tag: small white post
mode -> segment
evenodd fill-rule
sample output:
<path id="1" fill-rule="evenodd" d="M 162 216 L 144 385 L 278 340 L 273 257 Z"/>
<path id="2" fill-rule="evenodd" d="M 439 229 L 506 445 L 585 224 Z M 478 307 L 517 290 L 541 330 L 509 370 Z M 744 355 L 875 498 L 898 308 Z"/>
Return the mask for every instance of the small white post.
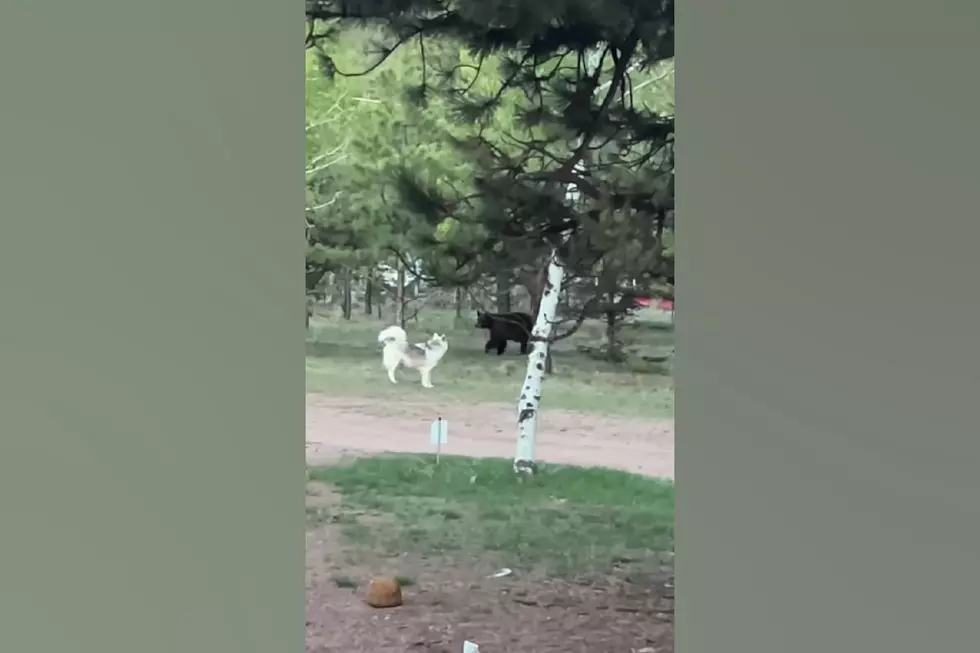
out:
<path id="1" fill-rule="evenodd" d="M 436 463 L 440 463 L 441 447 L 448 443 L 448 422 L 439 416 L 436 421 L 433 421 L 430 426 L 430 444 L 436 446 Z"/>

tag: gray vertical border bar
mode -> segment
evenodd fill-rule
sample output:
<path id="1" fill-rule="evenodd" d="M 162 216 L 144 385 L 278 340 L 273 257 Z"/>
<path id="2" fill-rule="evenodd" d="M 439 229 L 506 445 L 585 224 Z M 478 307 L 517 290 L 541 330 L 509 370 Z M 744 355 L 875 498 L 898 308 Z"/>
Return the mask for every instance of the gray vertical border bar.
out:
<path id="1" fill-rule="evenodd" d="M 957 4 L 739 2 L 728 5 L 700 1 L 679 3 L 679 128 L 677 418 L 677 652 L 758 653 L 964 651 L 976 649 L 976 589 L 980 583 L 980 430 L 976 415 L 980 400 L 977 191 L 979 143 L 976 68 L 980 8 Z"/>
<path id="2" fill-rule="evenodd" d="M 0 273 L 4 281 L 0 343 L 0 531 L 0 650 L 21 652 L 260 653 L 303 650 L 303 409 L 302 234 L 303 15 L 300 4 L 217 0 L 135 3 L 97 1 L 82 3 L 14 3 L 0 11 L 0 67 L 4 73 L 0 145 Z"/>

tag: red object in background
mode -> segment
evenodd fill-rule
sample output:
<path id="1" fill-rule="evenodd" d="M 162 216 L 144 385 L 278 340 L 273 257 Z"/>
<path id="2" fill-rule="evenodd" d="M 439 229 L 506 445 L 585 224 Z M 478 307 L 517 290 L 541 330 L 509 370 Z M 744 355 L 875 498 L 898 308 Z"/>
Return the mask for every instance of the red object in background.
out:
<path id="1" fill-rule="evenodd" d="M 656 300 L 656 308 L 659 310 L 669 312 L 673 312 L 674 308 L 674 301 L 670 299 L 660 298 Z M 649 297 L 637 297 L 634 301 L 637 306 L 641 308 L 651 308 L 654 304 L 654 300 Z"/>

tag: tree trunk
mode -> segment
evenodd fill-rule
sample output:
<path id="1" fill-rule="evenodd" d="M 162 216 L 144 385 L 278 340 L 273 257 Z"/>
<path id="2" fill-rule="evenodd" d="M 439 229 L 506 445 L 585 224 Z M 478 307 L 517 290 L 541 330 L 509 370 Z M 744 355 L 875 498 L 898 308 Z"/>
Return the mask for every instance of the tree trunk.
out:
<path id="1" fill-rule="evenodd" d="M 530 314 L 535 316 L 538 314 L 544 288 L 547 282 L 547 277 L 550 267 L 550 263 L 532 274 L 525 275 L 523 284 L 528 292 L 531 304 Z"/>
<path id="2" fill-rule="evenodd" d="M 510 280 L 506 275 L 500 274 L 496 276 L 496 311 L 499 313 L 506 313 L 511 312 L 512 308 L 511 295 L 511 285 Z"/>
<path id="3" fill-rule="evenodd" d="M 536 272 L 524 275 L 522 284 L 528 293 L 531 305 L 529 313 L 533 316 L 538 317 L 543 292 L 545 287 L 548 282 L 548 275 L 551 270 L 551 263 L 544 265 Z M 553 358 L 551 350 L 549 346 L 544 365 L 545 365 L 544 371 L 547 376 L 553 374 Z M 558 300 L 560 297 L 560 284 L 559 291 L 555 298 L 555 304 L 556 308 L 552 315 L 552 320 L 557 308 Z M 564 279 L 564 270 L 561 275 Z"/>
<path id="4" fill-rule="evenodd" d="M 555 251 L 549 264 L 531 337 L 531 348 L 528 355 L 527 371 L 518 403 L 518 428 L 516 454 L 514 461 L 514 471 L 519 474 L 533 474 L 536 470 L 535 451 L 538 417 L 543 383 L 549 351 L 554 319 L 562 284 L 564 279 L 564 269 Z"/>
<path id="5" fill-rule="evenodd" d="M 412 317 L 413 322 L 418 323 L 421 305 L 420 304 L 420 299 L 422 295 L 421 285 L 421 281 L 416 277 L 410 285 L 409 283 L 411 300 L 415 303 L 416 308 L 413 312 Z"/>
<path id="6" fill-rule="evenodd" d="M 351 270 L 347 267 L 344 272 L 343 279 L 342 311 L 344 319 L 349 320 L 352 318 L 352 305 Z"/>
<path id="7" fill-rule="evenodd" d="M 617 313 L 613 310 L 606 310 L 606 317 L 607 361 L 614 362 L 622 362 L 622 354 L 618 337 L 618 324 Z M 611 292 L 607 294 L 607 300 L 610 306 L 615 304 L 615 294 Z"/>
<path id="8" fill-rule="evenodd" d="M 397 277 L 396 288 L 396 322 L 403 330 L 406 324 L 405 309 L 406 304 L 405 289 L 405 270 L 400 260 L 396 262 Z"/>
<path id="9" fill-rule="evenodd" d="M 364 310 L 365 315 L 369 317 L 373 315 L 372 299 L 373 291 L 374 291 L 372 278 L 369 275 L 366 280 L 365 287 Z"/>

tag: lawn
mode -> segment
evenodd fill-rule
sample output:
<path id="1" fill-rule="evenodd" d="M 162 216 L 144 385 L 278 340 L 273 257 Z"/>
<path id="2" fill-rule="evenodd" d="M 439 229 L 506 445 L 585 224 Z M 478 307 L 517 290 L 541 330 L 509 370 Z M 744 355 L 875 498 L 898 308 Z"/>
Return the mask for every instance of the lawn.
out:
<path id="1" fill-rule="evenodd" d="M 407 325 L 410 338 L 419 342 L 432 331 L 448 335 L 449 352 L 433 374 L 434 390 L 424 390 L 411 370 L 399 370 L 399 385 L 389 384 L 381 365 L 377 333 L 389 323 L 357 314 L 350 320 L 341 319 L 335 311 L 319 313 L 313 317 L 306 345 L 306 374 L 308 391 L 351 396 L 378 396 L 422 400 L 437 392 L 441 399 L 511 403 L 515 401 L 525 372 L 526 359 L 520 355 L 518 344 L 510 343 L 504 356 L 486 355 L 483 350 L 486 332 L 473 328 L 474 316 L 466 314 L 458 321 L 452 311 L 428 310 Z M 671 417 L 673 413 L 673 388 L 669 358 L 673 345 L 673 331 L 668 317 L 652 311 L 624 328 L 623 335 L 639 354 L 632 363 L 613 365 L 582 352 L 580 347 L 601 345 L 604 326 L 598 322 L 588 322 L 573 336 L 554 346 L 554 375 L 548 379 L 543 401 L 544 407 L 651 418 Z M 657 360 L 650 362 L 642 359 L 640 355 Z"/>
<path id="2" fill-rule="evenodd" d="M 384 556 L 405 554 L 457 564 L 478 565 L 488 573 L 504 566 L 518 574 L 560 577 L 600 575 L 626 569 L 641 573 L 660 569 L 673 548 L 674 516 L 674 488 L 671 482 L 605 469 L 546 465 L 531 479 L 517 480 L 508 460 L 443 457 L 437 465 L 432 456 L 390 456 L 358 459 L 344 465 L 309 469 L 309 481 L 328 484 L 342 495 L 339 504 L 307 507 L 309 526 L 331 524 L 340 529 L 353 550 Z"/>

